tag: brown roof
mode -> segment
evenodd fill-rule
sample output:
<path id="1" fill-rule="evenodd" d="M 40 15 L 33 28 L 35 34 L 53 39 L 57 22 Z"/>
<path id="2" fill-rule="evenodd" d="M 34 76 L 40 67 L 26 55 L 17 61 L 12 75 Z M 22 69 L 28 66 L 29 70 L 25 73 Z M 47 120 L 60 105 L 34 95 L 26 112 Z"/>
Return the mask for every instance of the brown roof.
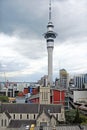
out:
<path id="1" fill-rule="evenodd" d="M 15 103 L 17 104 L 14 104 L 10 103 L 12 104 L 7 103 L 3 103 L 5 104 L 2 104 L 1 109 L 2 111 L 1 112 L 9 111 L 7 112 L 12 113 L 35 113 L 42 112 L 45 107 L 45 111 L 48 112 L 49 109 L 50 113 L 61 113 L 61 109 L 62 105 L 58 105 L 48 104 L 47 105 L 39 104 L 41 105 L 37 104 L 28 104 L 22 103 L 24 104 L 19 104 Z"/>

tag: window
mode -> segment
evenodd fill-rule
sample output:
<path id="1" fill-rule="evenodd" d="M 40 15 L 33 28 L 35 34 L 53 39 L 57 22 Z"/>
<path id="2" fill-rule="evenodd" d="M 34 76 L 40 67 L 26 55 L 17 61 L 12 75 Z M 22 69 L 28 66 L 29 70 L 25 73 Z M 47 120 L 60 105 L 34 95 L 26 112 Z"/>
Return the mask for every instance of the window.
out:
<path id="1" fill-rule="evenodd" d="M 1 126 L 3 126 L 3 118 L 1 121 Z"/>
<path id="2" fill-rule="evenodd" d="M 27 119 L 29 119 L 29 115 L 27 113 Z"/>
<path id="3" fill-rule="evenodd" d="M 34 120 L 35 118 L 35 113 L 34 115 Z"/>
<path id="4" fill-rule="evenodd" d="M 46 99 L 48 99 L 48 93 L 46 91 Z"/>
<path id="5" fill-rule="evenodd" d="M 42 101 L 44 98 L 43 92 L 42 91 Z"/>
<path id="6" fill-rule="evenodd" d="M 45 91 L 44 93 L 44 100 L 45 98 Z"/>
<path id="7" fill-rule="evenodd" d="M 58 119 L 58 114 L 56 114 L 56 118 Z"/>
<path id="8" fill-rule="evenodd" d="M 20 119 L 22 119 L 22 114 L 20 114 Z"/>
<path id="9" fill-rule="evenodd" d="M 5 127 L 7 124 L 7 120 L 5 118 Z"/>
<path id="10" fill-rule="evenodd" d="M 15 119 L 15 113 L 13 116 L 13 119 Z"/>

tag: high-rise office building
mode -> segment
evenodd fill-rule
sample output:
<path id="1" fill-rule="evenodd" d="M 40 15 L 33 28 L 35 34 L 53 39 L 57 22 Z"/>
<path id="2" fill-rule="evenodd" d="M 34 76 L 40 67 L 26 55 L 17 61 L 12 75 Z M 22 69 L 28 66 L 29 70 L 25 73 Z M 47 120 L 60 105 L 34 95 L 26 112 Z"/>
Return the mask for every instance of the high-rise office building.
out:
<path id="1" fill-rule="evenodd" d="M 85 88 L 85 84 L 87 84 L 87 74 L 78 74 L 80 75 L 75 75 L 74 78 L 74 84 L 76 88 L 81 89 Z"/>
<path id="2" fill-rule="evenodd" d="M 61 69 L 60 72 L 60 87 L 67 89 L 69 85 L 69 75 L 65 69 Z"/>

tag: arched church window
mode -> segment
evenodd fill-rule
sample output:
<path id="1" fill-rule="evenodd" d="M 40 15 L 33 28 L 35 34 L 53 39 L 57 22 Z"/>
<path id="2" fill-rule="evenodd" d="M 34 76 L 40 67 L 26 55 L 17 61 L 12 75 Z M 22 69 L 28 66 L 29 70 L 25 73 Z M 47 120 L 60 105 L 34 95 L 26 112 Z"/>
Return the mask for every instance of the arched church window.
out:
<path id="1" fill-rule="evenodd" d="M 35 113 L 34 115 L 34 120 L 35 118 Z"/>
<path id="2" fill-rule="evenodd" d="M 22 114 L 20 114 L 20 119 L 22 119 Z"/>
<path id="3" fill-rule="evenodd" d="M 1 121 L 1 126 L 3 126 L 3 118 Z"/>

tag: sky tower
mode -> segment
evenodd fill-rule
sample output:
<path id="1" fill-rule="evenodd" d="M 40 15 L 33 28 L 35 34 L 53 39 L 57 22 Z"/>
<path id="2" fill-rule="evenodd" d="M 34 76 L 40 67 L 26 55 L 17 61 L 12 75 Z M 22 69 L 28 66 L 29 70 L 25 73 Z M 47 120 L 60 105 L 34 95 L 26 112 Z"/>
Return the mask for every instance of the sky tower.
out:
<path id="1" fill-rule="evenodd" d="M 54 26 L 51 20 L 51 0 L 49 0 L 49 19 L 47 27 L 47 31 L 44 35 L 44 37 L 46 40 L 47 44 L 48 58 L 48 82 L 50 85 L 51 87 L 53 84 L 53 54 L 54 42 L 54 38 L 56 38 L 57 34 L 53 31 L 54 27 Z"/>

